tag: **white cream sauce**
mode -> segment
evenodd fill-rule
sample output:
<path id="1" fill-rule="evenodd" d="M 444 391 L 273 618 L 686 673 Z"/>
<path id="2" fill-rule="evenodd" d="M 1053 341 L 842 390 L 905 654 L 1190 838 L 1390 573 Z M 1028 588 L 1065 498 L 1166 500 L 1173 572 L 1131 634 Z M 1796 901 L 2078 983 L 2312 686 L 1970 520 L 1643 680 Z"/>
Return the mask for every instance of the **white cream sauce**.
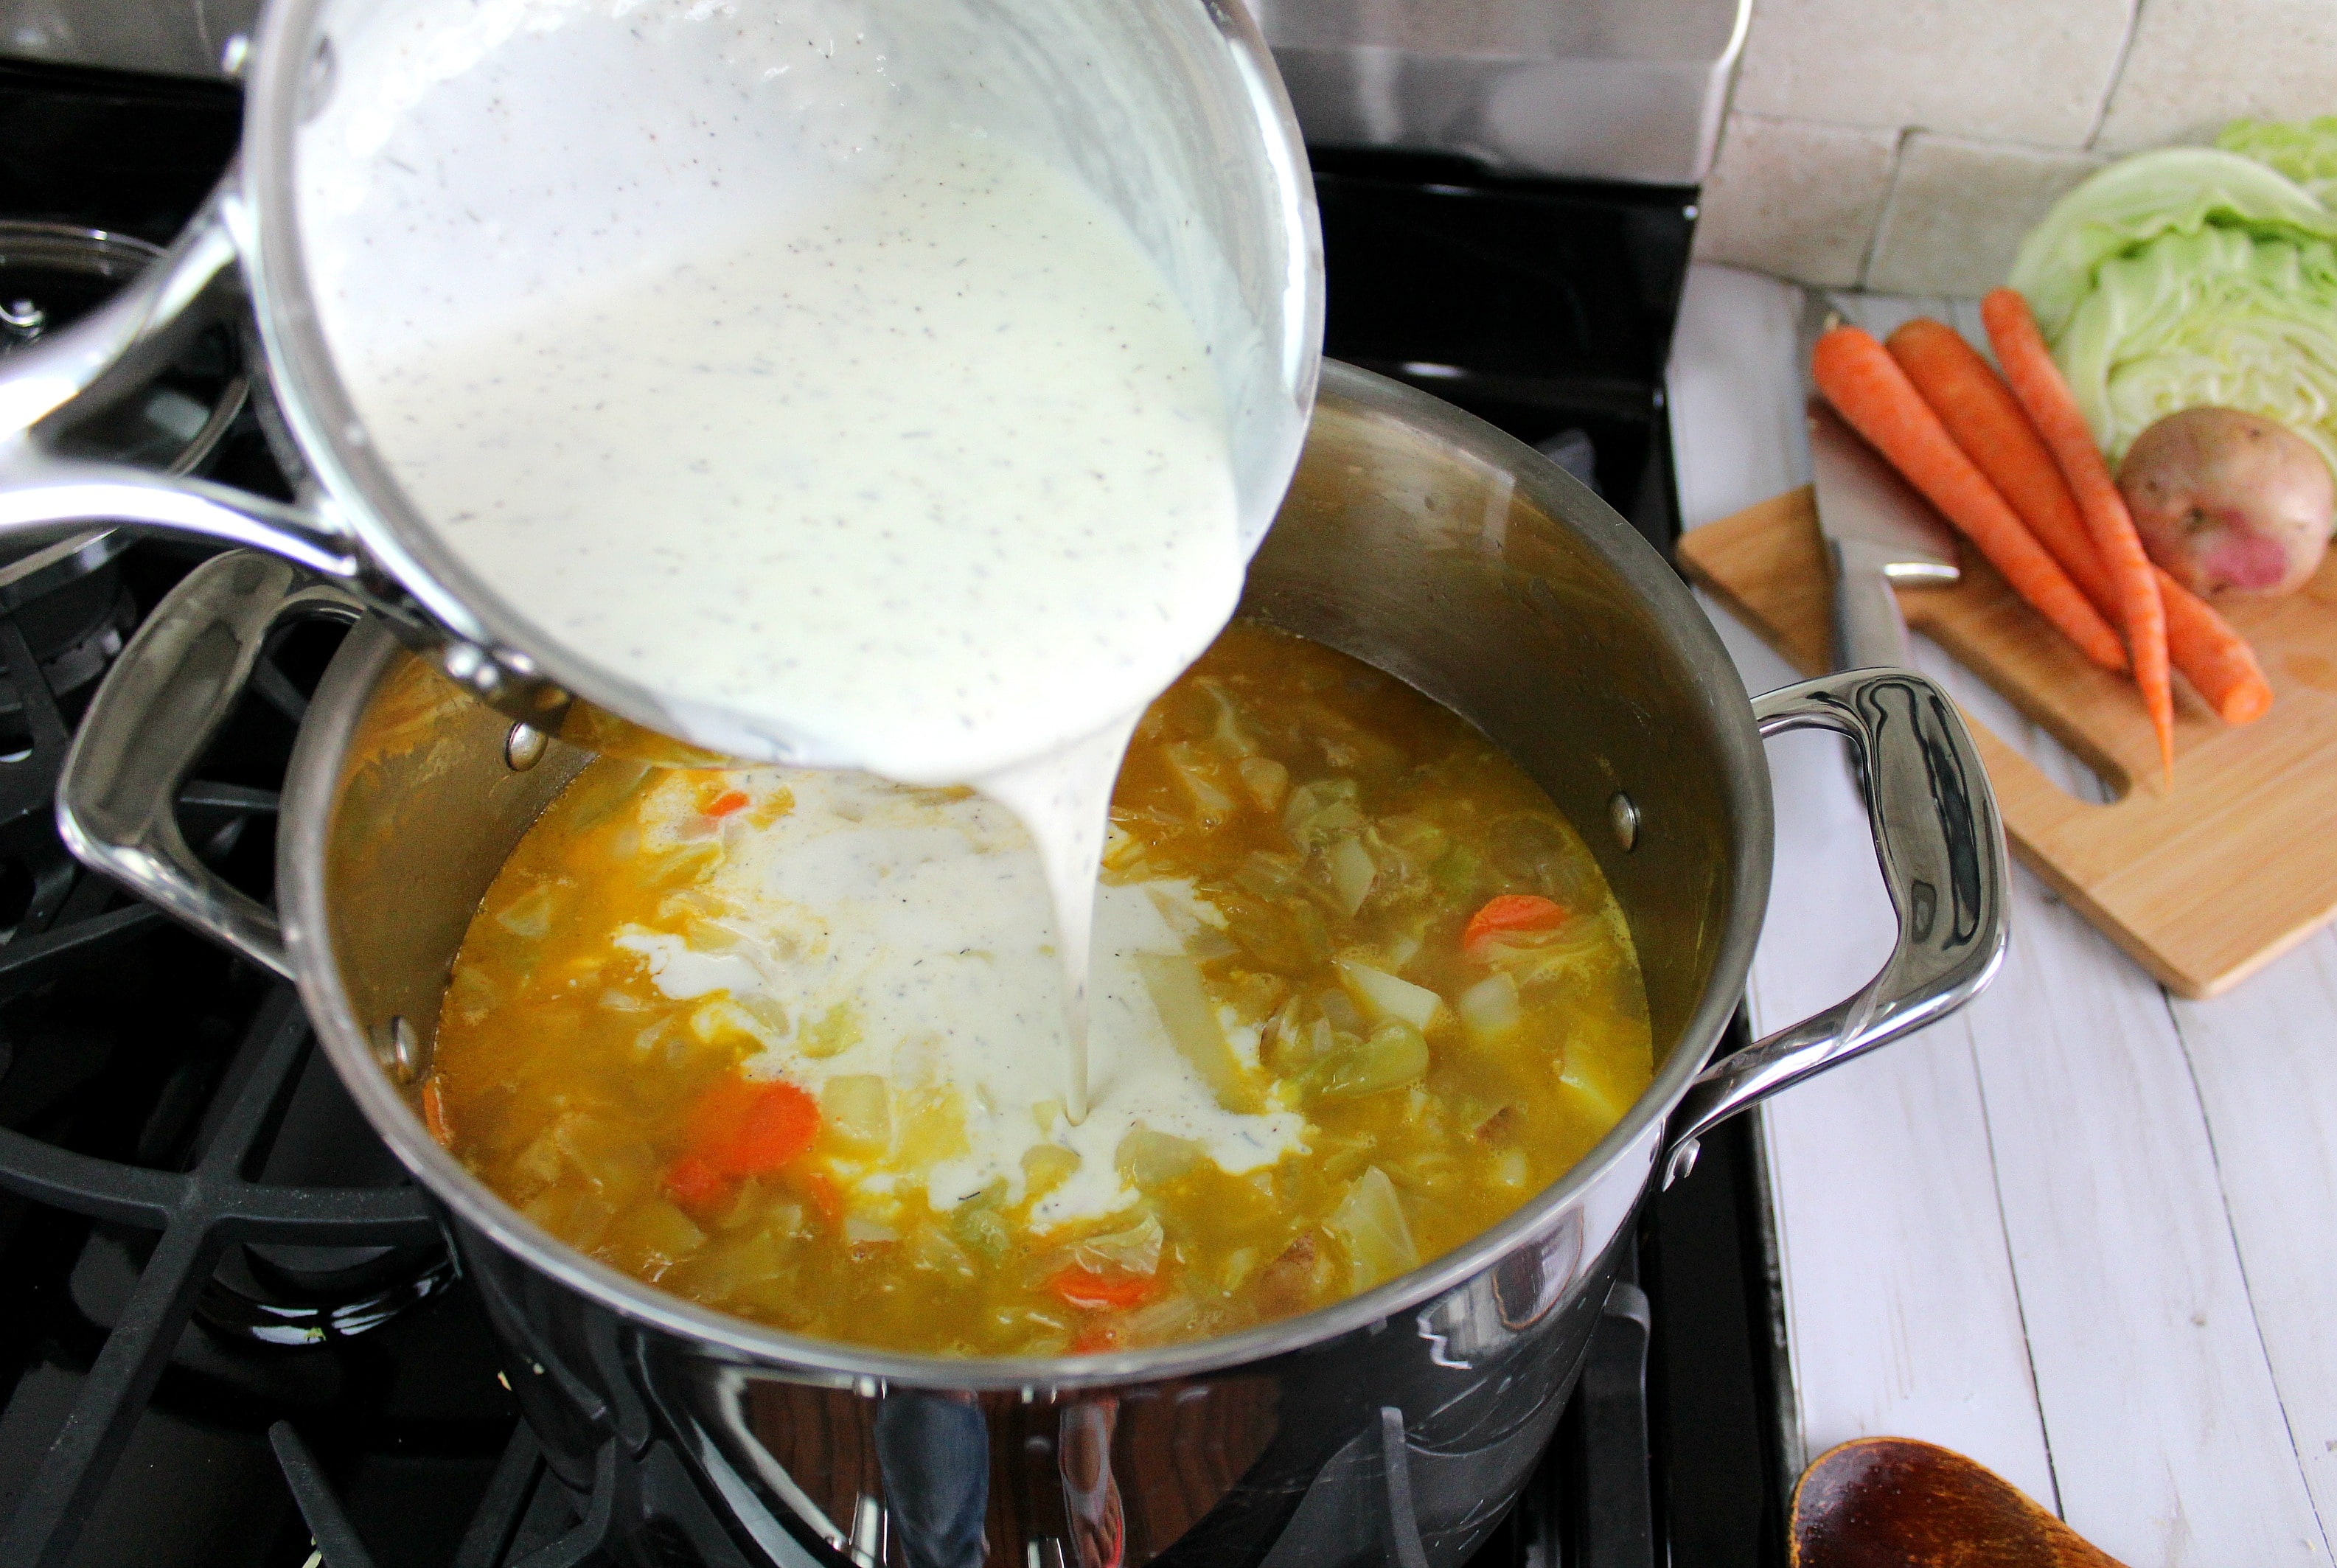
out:
<path id="1" fill-rule="evenodd" d="M 979 73 L 903 69 L 916 27 L 889 37 L 868 6 L 802 0 L 777 15 L 689 0 L 408 0 L 357 23 L 343 40 L 337 82 L 299 145 L 300 222 L 322 325 L 366 433 L 459 566 L 550 644 L 631 689 L 689 740 L 924 782 L 974 781 L 1031 824 L 1056 902 L 1067 983 L 1024 995 L 1065 996 L 1069 1031 L 1018 1025 L 1056 1041 L 1058 1092 L 1084 1114 L 1087 930 L 1110 785 L 1134 715 L 1206 646 L 1233 610 L 1244 565 L 1226 411 L 1207 348 L 1161 276 L 1114 214 L 1057 168 L 982 128 Z M 1099 989 L 1097 1080 L 1107 1098 L 1143 1078 L 1112 1069 L 1113 993 Z M 912 953 L 927 913 L 901 907 L 878 945 Z M 1026 1036 L 991 1034 L 960 1054 L 1024 1063 Z"/>
<path id="2" fill-rule="evenodd" d="M 506 5 L 523 22 L 449 69 L 444 33 L 480 12 L 471 0 L 425 0 L 396 8 L 415 38 L 347 96 L 404 105 L 303 142 L 301 170 L 321 319 L 367 435 L 454 556 L 554 644 L 682 712 L 735 725 L 736 749 L 932 783 L 980 779 L 1128 720 L 1208 643 L 1233 610 L 1243 564 L 1226 414 L 1202 342 L 1166 283 L 1113 213 L 1059 171 L 893 83 L 879 41 L 841 41 L 827 28 L 750 21 L 713 6 Z"/>
<path id="3" fill-rule="evenodd" d="M 1136 1199 L 1115 1166 L 1120 1141 L 1139 1126 L 1195 1142 L 1224 1171 L 1253 1171 L 1304 1148 L 1307 1123 L 1289 1108 L 1247 1114 L 1224 1109 L 1166 1033 L 1133 961 L 1140 955 L 1182 952 L 1181 933 L 1216 917 L 1187 883 L 1102 887 L 1096 903 L 1092 1028 L 1093 1112 L 1076 1126 L 1060 1113 L 1064 1035 L 1044 874 L 1029 837 L 1011 813 L 978 795 L 944 801 L 855 773 L 787 773 L 795 808 L 765 827 L 748 825 L 755 806 L 725 819 L 722 860 L 695 888 L 719 905 L 719 947 L 676 931 L 630 927 L 612 937 L 616 947 L 640 959 L 668 997 L 757 999 L 763 1050 L 748 1070 L 817 1091 L 836 1075 L 875 1074 L 888 1079 L 896 1102 L 928 1083 L 958 1089 L 966 1132 L 963 1152 L 915 1171 L 883 1156 L 839 1167 L 844 1184 L 879 1196 L 904 1174 L 922 1178 L 929 1204 L 945 1210 L 1002 1180 L 1012 1201 L 1024 1195 L 1023 1154 L 1043 1142 L 1077 1152 L 1079 1170 L 1033 1209 L 1041 1227 L 1113 1213 Z M 680 779 L 654 790 L 643 810 L 645 849 L 657 854 L 699 829 L 692 783 Z M 843 1007 L 858 1037 L 830 1055 L 819 1025 Z M 1246 1066 L 1256 1066 L 1257 1031 L 1225 1018 L 1227 1040 Z M 759 805 L 783 776 L 760 771 L 742 780 Z"/>

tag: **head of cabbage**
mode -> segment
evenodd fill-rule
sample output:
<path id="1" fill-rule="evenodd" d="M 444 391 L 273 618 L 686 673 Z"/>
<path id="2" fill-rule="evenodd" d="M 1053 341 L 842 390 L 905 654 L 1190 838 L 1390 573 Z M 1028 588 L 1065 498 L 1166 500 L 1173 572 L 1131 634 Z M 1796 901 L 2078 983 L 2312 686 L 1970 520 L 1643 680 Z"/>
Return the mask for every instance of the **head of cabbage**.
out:
<path id="1" fill-rule="evenodd" d="M 2179 148 L 2141 154 L 2109 166 L 2071 191 L 2022 243 L 2010 281 L 2029 301 L 2099 443 L 2114 463 L 2142 430 L 2163 416 L 2197 406 L 2230 407 L 2278 420 L 2314 444 L 2337 471 L 2337 212 L 2290 172 L 2337 181 L 2337 118 L 2286 127 L 2235 122 L 2223 149 Z"/>

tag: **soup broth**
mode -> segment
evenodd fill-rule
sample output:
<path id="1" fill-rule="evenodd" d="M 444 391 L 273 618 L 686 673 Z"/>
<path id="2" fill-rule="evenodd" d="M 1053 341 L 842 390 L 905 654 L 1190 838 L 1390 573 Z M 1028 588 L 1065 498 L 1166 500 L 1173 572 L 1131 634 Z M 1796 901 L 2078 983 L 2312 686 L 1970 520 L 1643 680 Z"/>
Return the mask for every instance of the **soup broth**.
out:
<path id="1" fill-rule="evenodd" d="M 1479 732 L 1400 682 L 1327 648 L 1237 622 L 1143 715 L 1118 779 L 1095 934 L 1093 1108 L 1075 1124 L 1061 1102 L 1061 974 L 1038 857 L 1012 815 L 974 793 L 782 769 L 661 773 L 604 760 L 588 766 L 529 832 L 491 887 L 457 956 L 422 1099 L 432 1133 L 531 1220 L 571 1245 L 670 1291 L 791 1331 L 901 1349 L 958 1355 L 1051 1355 L 1198 1338 L 1320 1308 L 1403 1272 L 1494 1224 L 1586 1153 L 1648 1084 L 1653 1065 L 1644 995 L 1628 927 L 1589 849 L 1544 794 Z"/>

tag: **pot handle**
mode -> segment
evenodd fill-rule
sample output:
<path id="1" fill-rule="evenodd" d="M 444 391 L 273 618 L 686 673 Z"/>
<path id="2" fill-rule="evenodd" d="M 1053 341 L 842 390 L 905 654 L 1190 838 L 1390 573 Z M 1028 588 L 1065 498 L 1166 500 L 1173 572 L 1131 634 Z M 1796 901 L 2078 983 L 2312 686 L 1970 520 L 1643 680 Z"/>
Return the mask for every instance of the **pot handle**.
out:
<path id="1" fill-rule="evenodd" d="M 0 538 L 37 543 L 68 536 L 98 524 L 200 536 L 269 551 L 320 573 L 354 581 L 362 564 L 350 536 L 322 511 L 279 502 L 218 484 L 119 464 L 71 458 L 54 450 L 54 436 L 146 385 L 194 333 L 239 304 L 240 293 L 237 230 L 243 218 L 239 173 L 233 165 L 166 253 L 106 302 L 62 329 L 0 360 Z"/>
<path id="2" fill-rule="evenodd" d="M 169 913 L 285 979 L 294 975 L 275 911 L 231 887 L 195 856 L 179 828 L 174 810 L 180 787 L 242 694 L 273 628 L 286 617 L 320 615 L 354 622 L 365 607 L 356 596 L 280 559 L 251 551 L 235 551 L 204 561 L 166 596 L 132 639 L 93 699 L 66 756 L 57 790 L 56 816 L 63 840 L 78 858 Z"/>
<path id="3" fill-rule="evenodd" d="M 1802 728 L 1831 730 L 1849 740 L 1882 877 L 1899 917 L 1899 938 L 1888 961 L 1867 985 L 1843 1003 L 1708 1065 L 1691 1085 L 1672 1116 L 1664 1165 L 1666 1186 L 1693 1167 L 1701 1134 L 1730 1116 L 1804 1079 L 1933 1022 L 1959 1007 L 1985 986 L 2001 962 L 2008 933 L 2005 842 L 1993 796 L 1971 737 L 1951 697 L 1930 679 L 1906 669 L 1872 668 L 1828 675 L 1773 691 L 1754 701 L 1755 722 L 1763 738 Z"/>

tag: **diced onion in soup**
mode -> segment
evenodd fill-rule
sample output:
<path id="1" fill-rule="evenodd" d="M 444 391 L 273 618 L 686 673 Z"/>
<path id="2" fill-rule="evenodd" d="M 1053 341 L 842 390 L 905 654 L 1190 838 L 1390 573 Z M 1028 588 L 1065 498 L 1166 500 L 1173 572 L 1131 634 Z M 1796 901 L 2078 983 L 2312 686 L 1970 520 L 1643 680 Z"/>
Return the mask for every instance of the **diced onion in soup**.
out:
<path id="1" fill-rule="evenodd" d="M 538 886 L 505 906 L 495 916 L 497 923 L 514 936 L 526 939 L 540 939 L 548 935 L 557 888 L 549 883 Z"/>
<path id="2" fill-rule="evenodd" d="M 970 1279 L 976 1271 L 974 1260 L 955 1240 L 936 1227 L 929 1225 L 920 1228 L 912 1240 L 910 1251 L 911 1266 Z"/>
<path id="3" fill-rule="evenodd" d="M 1247 714 L 1220 681 L 1202 677 L 1194 681 L 1194 688 L 1208 700 L 1215 715 L 1211 739 L 1215 748 L 1227 756 L 1240 758 L 1251 756 L 1261 749 L 1253 736 Z"/>
<path id="4" fill-rule="evenodd" d="M 1374 1164 L 1357 1179 L 1325 1224 L 1347 1255 L 1351 1290 L 1361 1292 L 1412 1269 L 1420 1262 L 1419 1253 L 1394 1185 L 1383 1170 Z"/>
<path id="5" fill-rule="evenodd" d="M 1384 818 L 1378 824 L 1378 831 L 1384 841 L 1413 864 L 1423 867 L 1434 863 L 1445 854 L 1450 843 L 1450 835 L 1434 824 L 1420 818 L 1398 815 Z"/>
<path id="6" fill-rule="evenodd" d="M 1243 757 L 1236 769 L 1245 789 L 1264 810 L 1274 811 L 1279 808 L 1286 796 L 1289 785 L 1289 770 L 1282 764 L 1266 757 Z"/>
<path id="7" fill-rule="evenodd" d="M 1201 827 L 1210 828 L 1225 822 L 1236 810 L 1236 801 L 1218 783 L 1209 764 L 1195 746 L 1181 744 L 1164 748 L 1163 756 Z"/>
<path id="8" fill-rule="evenodd" d="M 1322 1021 L 1334 1030 L 1359 1035 L 1368 1031 L 1365 1016 L 1344 990 L 1326 989 L 1316 995 L 1316 1005 L 1322 1015 Z"/>
<path id="9" fill-rule="evenodd" d="M 724 851 L 718 841 L 706 840 L 690 844 L 665 855 L 658 863 L 653 873 L 656 881 L 662 886 L 679 886 L 697 879 L 720 860 Z"/>
<path id="10" fill-rule="evenodd" d="M 1158 1217 L 1147 1210 L 1136 1221 L 1120 1230 L 1085 1239 L 1075 1247 L 1073 1256 L 1077 1265 L 1097 1272 L 1119 1271 L 1146 1278 L 1159 1271 L 1166 1235 Z"/>
<path id="11" fill-rule="evenodd" d="M 1286 830 L 1301 854 L 1311 855 L 1326 848 L 1337 834 L 1359 834 L 1367 824 L 1359 805 L 1360 791 L 1353 779 L 1333 779 L 1315 781 L 1293 790 L 1284 808 L 1283 818 Z"/>
<path id="12" fill-rule="evenodd" d="M 759 1023 L 768 1033 L 763 1038 L 772 1040 L 783 1038 L 788 1034 L 791 1022 L 784 1004 L 774 997 L 759 994 L 750 994 L 734 998 L 739 1005 Z"/>
<path id="13" fill-rule="evenodd" d="M 563 1183 L 547 1189 L 523 1205 L 521 1213 L 543 1229 L 579 1250 L 592 1250 L 599 1245 L 615 1211 L 592 1191 Z"/>
<path id="14" fill-rule="evenodd" d="M 974 1200 L 961 1205 L 951 1217 L 952 1230 L 957 1240 L 971 1252 L 992 1263 L 1004 1259 L 1012 1250 L 1012 1238 L 1006 1223 L 990 1200 Z"/>
<path id="15" fill-rule="evenodd" d="M 1369 897 L 1378 875 L 1377 867 L 1358 837 L 1344 836 L 1334 841 L 1327 852 L 1333 888 L 1338 898 L 1341 913 L 1353 917 Z"/>
<path id="16" fill-rule="evenodd" d="M 1198 1314 L 1198 1305 L 1189 1296 L 1176 1292 L 1129 1314 L 1119 1323 L 1122 1338 L 1132 1345 L 1161 1344 L 1186 1336 Z"/>

